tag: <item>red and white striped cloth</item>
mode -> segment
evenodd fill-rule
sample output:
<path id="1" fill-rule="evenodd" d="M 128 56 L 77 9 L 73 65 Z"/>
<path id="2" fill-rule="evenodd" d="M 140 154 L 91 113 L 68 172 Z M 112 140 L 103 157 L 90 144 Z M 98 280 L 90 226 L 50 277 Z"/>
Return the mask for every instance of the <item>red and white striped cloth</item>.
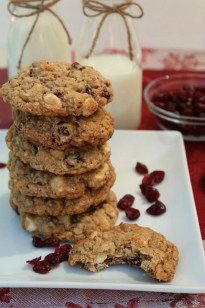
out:
<path id="1" fill-rule="evenodd" d="M 188 294 L 155 293 L 144 292 L 122 291 L 94 290 L 56 289 L 51 290 L 47 289 L 0 289 L 0 307 L 31 308 L 52 308 L 56 307 L 61 308 L 169 308 L 189 308 L 196 307 L 201 308 L 205 307 L 205 294 L 194 295 Z"/>

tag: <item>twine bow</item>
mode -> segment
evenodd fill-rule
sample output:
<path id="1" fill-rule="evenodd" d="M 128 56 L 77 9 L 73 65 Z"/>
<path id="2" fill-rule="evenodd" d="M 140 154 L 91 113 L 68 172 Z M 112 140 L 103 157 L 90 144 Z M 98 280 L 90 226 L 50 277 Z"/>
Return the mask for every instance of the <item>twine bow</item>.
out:
<path id="1" fill-rule="evenodd" d="M 37 23 L 40 15 L 42 12 L 47 11 L 51 13 L 58 20 L 62 26 L 67 36 L 69 46 L 72 42 L 71 37 L 62 20 L 52 9 L 52 6 L 59 2 L 61 0 L 10 0 L 8 4 L 8 10 L 11 15 L 20 18 L 28 17 L 36 15 L 35 19 L 33 23 L 26 39 L 23 45 L 20 56 L 17 66 L 18 71 L 21 67 L 23 56 L 25 49 L 29 41 Z M 16 13 L 15 11 L 15 7 L 18 7 L 26 10 L 30 10 L 29 12 L 21 13 Z"/>
<path id="2" fill-rule="evenodd" d="M 133 59 L 133 52 L 132 47 L 131 34 L 129 26 L 127 21 L 127 17 L 129 17 L 135 19 L 141 18 L 144 14 L 143 9 L 138 3 L 129 0 L 120 4 L 116 5 L 110 6 L 99 1 L 91 0 L 83 0 L 83 12 L 85 16 L 93 18 L 98 16 L 103 15 L 99 23 L 93 40 L 90 48 L 86 56 L 87 59 L 92 53 L 96 45 L 101 29 L 106 18 L 110 15 L 115 13 L 120 15 L 122 18 L 124 22 L 126 29 L 127 33 L 128 43 L 129 56 L 132 61 Z M 137 8 L 139 12 L 135 14 L 130 13 L 127 9 L 132 6 L 136 8 Z"/>

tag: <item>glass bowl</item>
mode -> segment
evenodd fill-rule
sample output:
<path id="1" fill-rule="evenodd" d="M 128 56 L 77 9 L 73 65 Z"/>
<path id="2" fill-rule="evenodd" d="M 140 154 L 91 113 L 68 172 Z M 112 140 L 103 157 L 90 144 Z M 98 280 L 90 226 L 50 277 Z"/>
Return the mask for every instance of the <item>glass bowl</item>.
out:
<path id="1" fill-rule="evenodd" d="M 185 140 L 194 141 L 205 141 L 205 74 L 201 73 L 181 73 L 179 74 L 168 75 L 152 80 L 146 87 L 144 91 L 144 97 L 149 109 L 155 116 L 156 122 L 161 129 L 176 130 L 181 132 Z"/>

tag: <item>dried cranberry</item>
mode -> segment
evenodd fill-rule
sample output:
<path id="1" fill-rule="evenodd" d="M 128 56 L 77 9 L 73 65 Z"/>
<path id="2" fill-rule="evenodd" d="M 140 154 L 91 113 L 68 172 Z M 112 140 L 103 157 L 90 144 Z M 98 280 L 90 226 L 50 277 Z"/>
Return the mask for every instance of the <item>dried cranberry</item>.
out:
<path id="1" fill-rule="evenodd" d="M 85 69 L 85 66 L 80 65 L 78 62 L 74 62 L 74 64 L 73 62 L 71 66 L 76 69 L 82 70 Z"/>
<path id="2" fill-rule="evenodd" d="M 130 220 L 134 220 L 138 219 L 140 215 L 140 211 L 138 209 L 132 208 L 126 208 L 125 211 L 125 213 L 128 219 Z"/>
<path id="3" fill-rule="evenodd" d="M 160 215 L 166 212 L 166 206 L 160 201 L 158 200 L 146 210 L 147 213 L 151 215 L 156 216 Z"/>
<path id="4" fill-rule="evenodd" d="M 151 186 L 152 189 L 152 186 L 145 184 L 140 184 L 139 186 L 142 194 L 145 195 L 146 193 L 147 188 L 149 190 Z"/>
<path id="5" fill-rule="evenodd" d="M 142 258 L 138 257 L 137 257 L 129 262 L 131 263 L 129 264 L 137 266 L 141 266 L 142 260 Z"/>
<path id="6" fill-rule="evenodd" d="M 93 88 L 92 90 L 91 86 L 87 85 L 85 87 L 85 92 L 88 94 L 92 95 L 93 93 Z"/>
<path id="7" fill-rule="evenodd" d="M 48 273 L 51 269 L 51 265 L 47 262 L 49 261 L 44 260 L 37 262 L 33 267 L 33 271 L 37 273 L 44 274 Z"/>
<path id="8" fill-rule="evenodd" d="M 69 252 L 72 248 L 72 246 L 71 245 L 66 243 L 66 244 L 61 245 L 61 246 L 56 248 L 55 251 L 55 253 L 60 254 L 60 253 Z"/>
<path id="9" fill-rule="evenodd" d="M 44 247 L 45 245 L 44 239 L 43 241 L 40 237 L 34 236 L 33 237 L 32 243 L 33 245 L 34 246 L 38 248 Z"/>
<path id="10" fill-rule="evenodd" d="M 63 92 L 59 90 L 56 90 L 54 94 L 58 97 L 60 98 L 63 97 Z"/>
<path id="11" fill-rule="evenodd" d="M 45 259 L 49 264 L 53 266 L 57 266 L 60 262 L 60 259 L 58 254 L 54 253 L 49 253 L 51 254 L 46 255 Z"/>
<path id="12" fill-rule="evenodd" d="M 142 194 L 145 195 L 147 185 L 145 184 L 140 184 L 139 186 Z"/>
<path id="13" fill-rule="evenodd" d="M 37 257 L 31 260 L 26 261 L 26 263 L 33 265 L 36 265 L 41 259 L 41 257 Z"/>
<path id="14" fill-rule="evenodd" d="M 33 236 L 33 238 L 32 242 L 33 246 L 38 247 L 36 248 L 49 247 L 55 247 L 59 246 L 59 241 L 55 239 L 52 238 L 44 239 L 39 238 L 41 237 Z"/>
<path id="15" fill-rule="evenodd" d="M 142 180 L 142 184 L 145 185 L 153 186 L 152 185 L 152 180 L 149 176 L 148 174 L 144 176 Z"/>
<path id="16" fill-rule="evenodd" d="M 168 101 L 166 105 L 166 110 L 170 112 L 174 112 L 176 108 L 176 103 L 171 101 Z"/>
<path id="17" fill-rule="evenodd" d="M 110 93 L 106 90 L 104 90 L 102 94 L 102 96 L 106 98 L 106 99 L 110 99 Z"/>
<path id="18" fill-rule="evenodd" d="M 73 62 L 71 66 L 74 68 L 77 68 L 81 65 L 77 62 Z"/>
<path id="19" fill-rule="evenodd" d="M 0 169 L 6 168 L 7 164 L 5 163 L 0 162 Z"/>
<path id="20" fill-rule="evenodd" d="M 59 256 L 59 261 L 61 262 L 66 261 L 68 260 L 68 256 L 70 251 L 72 248 L 73 247 L 69 244 L 65 244 L 63 245 L 59 246 L 61 247 L 56 248 L 54 253 Z"/>
<path id="21" fill-rule="evenodd" d="M 147 174 L 148 173 L 148 169 L 146 165 L 142 163 L 138 162 L 137 163 L 135 169 L 139 174 Z"/>
<path id="22" fill-rule="evenodd" d="M 29 76 L 31 77 L 35 76 L 34 73 L 34 69 L 32 67 L 29 72 Z"/>
<path id="23" fill-rule="evenodd" d="M 152 97 L 153 103 L 158 107 L 163 109 L 167 111 L 173 112 L 177 114 L 185 116 L 204 117 L 205 115 L 204 103 L 205 101 L 205 91 L 204 87 L 190 86 L 183 86 L 183 87 L 169 91 L 162 91 Z M 196 136 L 202 135 L 205 133 L 201 133 L 201 127 L 197 127 L 192 130 L 192 125 L 189 125 L 189 133 L 186 132 L 185 128 L 185 132 L 182 126 L 175 125 L 175 128 L 171 125 L 167 123 L 166 127 L 168 127 L 172 129 L 176 129 L 180 130 L 184 134 L 190 134 Z M 163 120 L 163 123 L 165 124 Z"/>
<path id="24" fill-rule="evenodd" d="M 33 145 L 32 149 L 33 147 L 33 154 L 36 155 L 37 155 L 38 151 L 39 151 L 39 147 L 37 145 Z"/>
<path id="25" fill-rule="evenodd" d="M 72 224 L 81 222 L 81 220 L 82 216 L 78 214 L 77 214 L 70 216 L 70 220 Z"/>
<path id="26" fill-rule="evenodd" d="M 158 107 L 164 109 L 165 109 L 165 103 L 164 102 L 158 101 L 157 100 L 153 103 Z"/>
<path id="27" fill-rule="evenodd" d="M 32 77 L 37 77 L 39 75 L 39 71 L 38 67 L 36 67 L 35 63 L 33 63 L 31 68 L 29 72 L 29 76 Z"/>
<path id="28" fill-rule="evenodd" d="M 152 172 L 149 175 L 149 176 L 151 180 L 152 185 L 158 184 L 162 182 L 163 181 L 165 176 L 165 172 L 160 170 L 156 170 Z"/>
<path id="29" fill-rule="evenodd" d="M 60 244 L 59 240 L 52 238 L 48 238 L 44 240 L 45 242 L 45 246 L 48 247 L 58 247 Z"/>
<path id="30" fill-rule="evenodd" d="M 148 201 L 149 202 L 153 202 L 157 200 L 158 200 L 158 199 L 160 195 L 159 191 L 151 186 L 147 186 L 145 190 L 145 196 Z"/>
<path id="31" fill-rule="evenodd" d="M 186 108 L 182 111 L 182 115 L 187 116 L 192 116 L 192 114 L 193 112 L 191 108 Z"/>
<path id="32" fill-rule="evenodd" d="M 59 259 L 60 263 L 68 260 L 69 252 L 63 252 L 65 253 L 60 253 L 59 255 Z"/>
<path id="33" fill-rule="evenodd" d="M 156 170 L 147 175 L 145 175 L 142 181 L 142 184 L 144 184 L 152 186 L 158 184 L 162 182 L 165 176 L 165 172 L 160 170 Z"/>
<path id="34" fill-rule="evenodd" d="M 118 205 L 117 205 L 119 209 L 124 210 L 132 206 L 133 202 L 134 204 L 135 197 L 129 194 L 126 194 L 125 196 L 118 201 Z"/>
<path id="35" fill-rule="evenodd" d="M 62 135 L 66 136 L 70 134 L 69 129 L 68 131 L 67 127 L 63 126 L 60 126 L 58 129 L 58 133 Z"/>

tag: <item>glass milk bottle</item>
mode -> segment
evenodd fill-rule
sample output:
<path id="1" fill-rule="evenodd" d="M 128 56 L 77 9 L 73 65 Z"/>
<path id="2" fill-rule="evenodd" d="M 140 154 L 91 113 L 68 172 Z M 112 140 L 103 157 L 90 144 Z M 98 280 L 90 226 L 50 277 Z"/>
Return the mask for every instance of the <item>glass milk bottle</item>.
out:
<path id="1" fill-rule="evenodd" d="M 123 17 L 118 13 L 110 13 L 105 18 L 99 30 L 99 25 L 106 13 L 102 13 L 97 16 L 92 16 L 97 13 L 95 9 L 85 7 L 85 2 L 90 3 L 84 0 L 84 11 L 86 15 L 83 27 L 76 46 L 76 60 L 82 64 L 93 66 L 112 82 L 114 93 L 114 101 L 105 108 L 112 114 L 115 119 L 115 127 L 119 129 L 135 129 L 139 126 L 141 119 L 142 80 L 141 57 L 141 50 L 138 42 L 131 16 L 136 16 L 139 16 L 134 18 L 140 18 L 143 14 L 142 8 L 135 5 L 127 5 L 128 1 L 118 0 L 100 0 L 99 2 L 102 4 L 101 11 L 107 10 L 107 6 L 116 8 L 117 5 L 126 4 L 123 9 L 131 15 L 125 16 L 126 20 L 126 25 Z M 97 29 L 99 33 L 95 43 L 95 37 Z M 132 10 L 135 11 L 132 15 Z"/>
<path id="2" fill-rule="evenodd" d="M 23 53 L 21 67 L 29 65 L 33 62 L 38 60 L 61 61 L 71 61 L 71 49 L 68 35 L 59 20 L 51 12 L 44 10 L 46 11 L 41 12 L 34 29 L 30 36 L 30 37 Z M 19 61 L 23 46 L 36 19 L 37 15 L 36 14 L 32 16 L 20 17 L 12 16 L 9 32 L 8 43 L 8 65 L 9 77 L 17 74 Z M 13 12 L 18 16 L 34 12 L 34 9 L 18 7 L 16 4 Z M 56 4 L 49 8 L 58 15 L 57 4 Z"/>

